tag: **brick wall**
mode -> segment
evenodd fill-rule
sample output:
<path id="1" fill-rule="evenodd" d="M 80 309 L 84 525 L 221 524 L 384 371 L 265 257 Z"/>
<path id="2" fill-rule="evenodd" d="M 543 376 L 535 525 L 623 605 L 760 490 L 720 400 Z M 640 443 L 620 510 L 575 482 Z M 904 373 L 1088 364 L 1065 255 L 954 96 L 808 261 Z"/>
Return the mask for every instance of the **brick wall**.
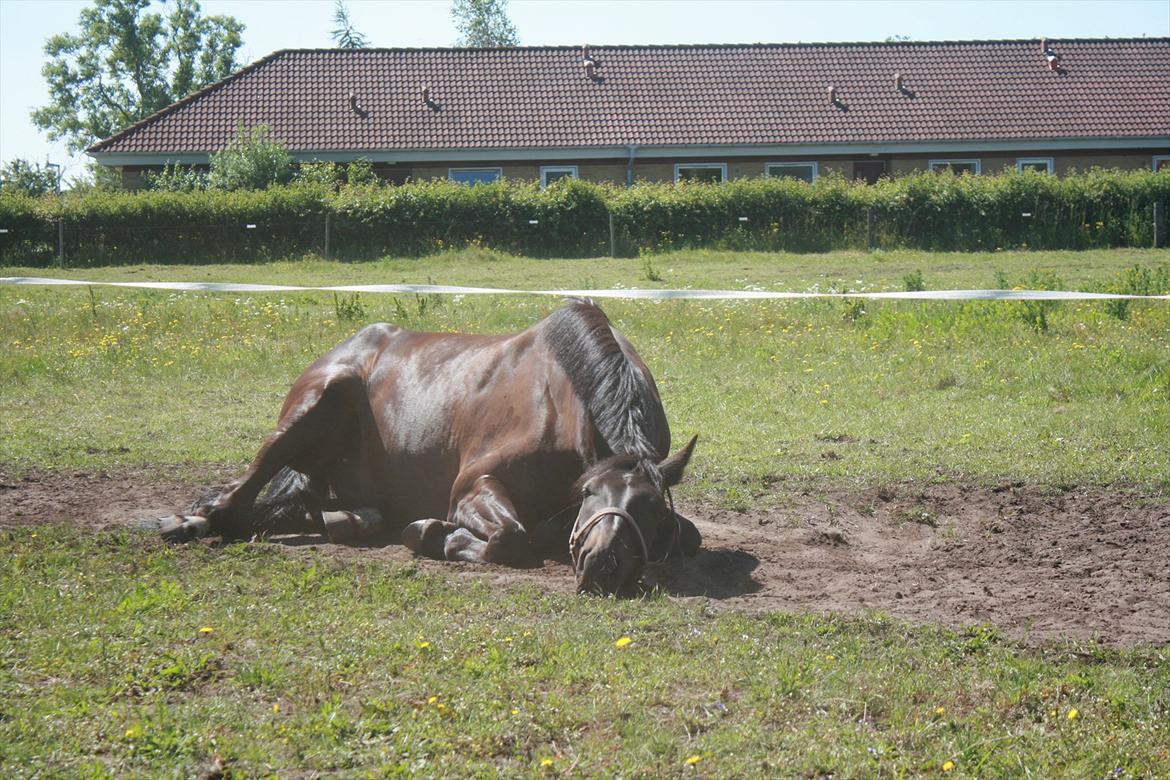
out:
<path id="1" fill-rule="evenodd" d="M 750 178 L 764 175 L 765 165 L 770 162 L 817 162 L 820 176 L 835 173 L 845 178 L 853 178 L 854 163 L 885 159 L 889 174 L 900 175 L 927 170 L 930 159 L 979 159 L 982 174 L 994 174 L 1006 169 L 1015 170 L 1017 158 L 1052 157 L 1057 176 L 1098 167 L 1128 170 L 1149 170 L 1154 156 L 1170 154 L 1168 149 L 1119 154 L 1077 153 L 964 154 L 864 157 L 779 158 L 775 157 L 686 159 L 635 158 L 634 181 L 669 182 L 674 180 L 674 163 L 725 162 L 728 178 Z M 539 180 L 541 162 L 507 162 L 495 165 L 478 162 L 435 164 L 374 164 L 374 171 L 385 181 L 399 185 L 409 180 L 447 179 L 449 168 L 479 168 L 500 167 L 506 179 Z M 547 165 L 577 165 L 580 178 L 594 182 L 605 182 L 621 185 L 626 184 L 626 160 L 571 160 L 567 161 L 548 161 Z M 147 170 L 160 170 L 162 166 L 126 166 L 121 169 L 123 187 L 136 189 L 142 186 L 142 173 Z"/>

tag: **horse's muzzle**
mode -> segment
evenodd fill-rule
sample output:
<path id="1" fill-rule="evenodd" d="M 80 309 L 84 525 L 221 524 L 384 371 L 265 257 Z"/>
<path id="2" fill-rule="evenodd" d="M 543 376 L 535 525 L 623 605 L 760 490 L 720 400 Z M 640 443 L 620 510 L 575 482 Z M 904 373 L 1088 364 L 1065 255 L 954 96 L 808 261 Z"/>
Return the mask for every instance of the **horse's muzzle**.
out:
<path id="1" fill-rule="evenodd" d="M 627 595 L 635 591 L 644 569 L 644 562 L 634 554 L 618 539 L 612 538 L 605 544 L 587 545 L 577 560 L 575 575 L 578 593 L 598 595 Z"/>

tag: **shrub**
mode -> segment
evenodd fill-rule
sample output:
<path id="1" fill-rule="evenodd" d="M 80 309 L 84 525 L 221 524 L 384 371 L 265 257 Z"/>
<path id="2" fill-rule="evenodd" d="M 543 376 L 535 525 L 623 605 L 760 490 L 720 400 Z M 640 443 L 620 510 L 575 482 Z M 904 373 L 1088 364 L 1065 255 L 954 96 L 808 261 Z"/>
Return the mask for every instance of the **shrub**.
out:
<path id="1" fill-rule="evenodd" d="M 370 162 L 364 158 L 345 164 L 321 161 L 311 161 L 298 164 L 294 178 L 297 182 L 326 187 L 335 190 L 346 184 L 354 186 L 365 186 L 377 184 L 378 180 Z"/>
<path id="2" fill-rule="evenodd" d="M 164 166 L 163 170 L 159 172 L 148 171 L 143 174 L 143 181 L 145 188 L 149 190 L 171 192 L 189 192 L 208 189 L 209 172 L 198 170 L 193 167 L 175 164 Z"/>
<path id="3" fill-rule="evenodd" d="M 249 129 L 240 124 L 233 139 L 226 148 L 210 156 L 209 186 L 223 190 L 262 189 L 291 181 L 294 172 L 292 158 L 282 142 L 269 136 L 269 128 L 265 125 L 257 125 Z"/>
<path id="4" fill-rule="evenodd" d="M 301 183 L 326 187 L 336 189 L 344 182 L 344 167 L 332 162 L 312 161 L 300 163 L 297 167 L 294 176 L 294 180 Z"/>

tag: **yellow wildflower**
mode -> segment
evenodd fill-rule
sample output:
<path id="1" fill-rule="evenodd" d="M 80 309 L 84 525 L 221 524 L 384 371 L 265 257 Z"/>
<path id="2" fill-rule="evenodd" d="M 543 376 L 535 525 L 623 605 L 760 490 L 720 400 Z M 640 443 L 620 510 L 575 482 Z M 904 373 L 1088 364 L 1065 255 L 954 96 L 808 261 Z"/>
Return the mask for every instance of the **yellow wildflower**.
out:
<path id="1" fill-rule="evenodd" d="M 208 634 L 212 633 L 214 629 L 208 626 L 203 626 L 197 631 L 201 634 Z"/>
<path id="2" fill-rule="evenodd" d="M 545 758 L 540 761 L 540 766 L 546 768 L 552 766 L 554 762 L 552 758 Z"/>
<path id="3" fill-rule="evenodd" d="M 273 703 L 272 708 L 273 713 L 278 713 L 280 712 L 280 708 L 278 703 Z"/>
<path id="4" fill-rule="evenodd" d="M 702 758 L 700 754 L 695 754 L 688 757 L 684 762 L 688 765 L 696 765 Z"/>
<path id="5" fill-rule="evenodd" d="M 627 636 L 623 636 L 615 641 L 615 647 L 621 648 L 626 646 L 632 643 L 632 639 Z"/>
<path id="6" fill-rule="evenodd" d="M 1066 716 L 1067 720 L 1071 721 L 1077 719 L 1079 715 L 1079 711 L 1075 708 L 1071 708 L 1068 712 Z"/>
<path id="7" fill-rule="evenodd" d="M 955 765 L 953 761 L 947 760 L 949 761 L 944 762 L 942 766 L 943 771 L 948 772 L 952 771 L 954 769 Z"/>
<path id="8" fill-rule="evenodd" d="M 431 705 L 435 704 L 438 700 L 438 696 L 430 696 L 427 700 L 427 705 Z"/>

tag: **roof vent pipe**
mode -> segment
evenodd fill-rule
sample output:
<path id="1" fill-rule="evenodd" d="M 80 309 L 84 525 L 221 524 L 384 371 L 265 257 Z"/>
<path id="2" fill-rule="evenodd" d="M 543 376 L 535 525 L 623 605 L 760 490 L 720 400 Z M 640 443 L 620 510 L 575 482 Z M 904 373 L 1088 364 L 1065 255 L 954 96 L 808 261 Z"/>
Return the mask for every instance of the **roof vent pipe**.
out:
<path id="1" fill-rule="evenodd" d="M 1050 71 L 1059 71 L 1060 67 L 1060 63 L 1062 58 L 1060 54 L 1056 52 L 1048 42 L 1048 38 L 1044 38 L 1041 42 L 1043 56 L 1045 57 L 1048 67 Z"/>
<path id="2" fill-rule="evenodd" d="M 428 108 L 429 108 L 433 111 L 438 111 L 441 107 L 437 102 L 432 99 L 429 86 L 423 86 L 420 91 L 424 102 Z"/>
<path id="3" fill-rule="evenodd" d="M 901 73 L 894 73 L 894 87 L 897 92 L 901 93 L 904 89 L 903 83 L 903 79 Z"/>
<path id="4" fill-rule="evenodd" d="M 354 91 L 350 90 L 348 94 L 348 100 L 351 111 L 358 113 L 360 112 L 357 97 Z"/>
<path id="5" fill-rule="evenodd" d="M 589 46 L 587 44 L 582 46 L 582 65 L 588 78 L 592 80 L 596 80 L 596 75 L 597 61 L 591 57 Z"/>

